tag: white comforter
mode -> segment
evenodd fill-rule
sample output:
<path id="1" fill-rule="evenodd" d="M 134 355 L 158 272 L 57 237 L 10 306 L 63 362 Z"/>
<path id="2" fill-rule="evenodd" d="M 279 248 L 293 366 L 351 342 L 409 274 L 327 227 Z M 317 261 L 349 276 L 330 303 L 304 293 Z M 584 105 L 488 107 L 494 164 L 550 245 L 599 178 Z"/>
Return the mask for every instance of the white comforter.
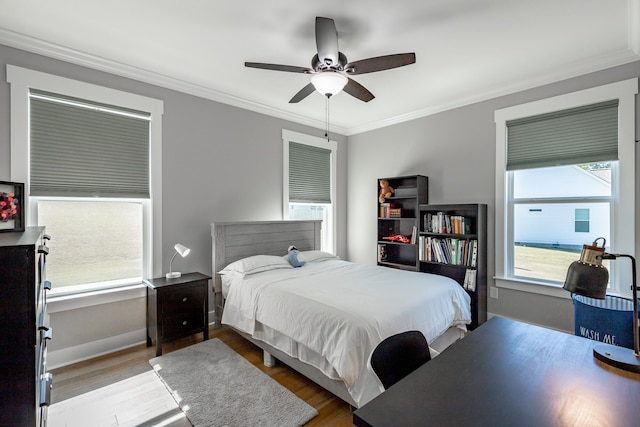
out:
<path id="1" fill-rule="evenodd" d="M 408 330 L 421 330 L 430 343 L 452 326 L 465 327 L 471 320 L 469 295 L 451 278 L 429 274 L 404 271 L 375 266 L 356 264 L 340 260 L 329 260 L 307 264 L 302 268 L 273 270 L 233 279 L 228 290 L 222 321 L 259 339 L 260 323 L 291 338 L 309 349 L 323 356 L 344 383 L 358 406 L 365 404 L 383 390 L 374 374 L 366 367 L 370 354 L 381 340 L 393 334 Z M 289 354 L 289 349 L 279 348 Z M 326 371 L 326 367 L 315 366 Z"/>

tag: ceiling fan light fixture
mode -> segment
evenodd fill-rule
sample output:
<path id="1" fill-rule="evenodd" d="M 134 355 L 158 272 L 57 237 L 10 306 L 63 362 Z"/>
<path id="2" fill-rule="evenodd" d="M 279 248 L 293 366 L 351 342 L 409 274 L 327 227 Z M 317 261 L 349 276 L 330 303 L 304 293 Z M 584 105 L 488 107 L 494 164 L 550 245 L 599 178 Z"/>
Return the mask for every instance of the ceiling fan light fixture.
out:
<path id="1" fill-rule="evenodd" d="M 335 71 L 325 71 L 313 75 L 311 78 L 311 82 L 317 91 L 323 95 L 328 96 L 332 96 L 338 94 L 344 88 L 348 81 L 347 77 L 340 73 Z"/>

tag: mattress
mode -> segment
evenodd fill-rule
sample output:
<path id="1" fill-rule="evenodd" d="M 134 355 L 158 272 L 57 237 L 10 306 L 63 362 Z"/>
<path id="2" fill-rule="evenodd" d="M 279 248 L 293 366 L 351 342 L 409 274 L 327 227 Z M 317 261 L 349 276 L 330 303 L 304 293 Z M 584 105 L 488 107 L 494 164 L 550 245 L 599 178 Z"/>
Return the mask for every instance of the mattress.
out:
<path id="1" fill-rule="evenodd" d="M 221 323 L 227 324 L 321 370 L 327 377 L 343 381 L 354 401 L 360 406 L 377 396 L 383 389 L 377 378 L 367 366 L 370 354 L 378 343 L 388 336 L 407 330 L 420 330 L 430 344 L 451 327 L 457 327 L 464 331 L 471 320 L 470 298 L 457 282 L 444 276 L 398 270 L 383 267 L 357 264 L 337 259 L 328 259 L 308 264 L 300 268 L 280 268 L 252 274 L 223 274 L 223 292 L 227 295 Z"/>

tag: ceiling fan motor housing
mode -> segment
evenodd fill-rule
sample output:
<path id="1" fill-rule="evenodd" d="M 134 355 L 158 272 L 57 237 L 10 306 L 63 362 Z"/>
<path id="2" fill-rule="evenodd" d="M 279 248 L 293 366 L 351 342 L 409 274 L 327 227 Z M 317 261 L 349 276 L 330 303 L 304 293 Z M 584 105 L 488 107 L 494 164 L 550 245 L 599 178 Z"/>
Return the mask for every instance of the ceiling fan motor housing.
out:
<path id="1" fill-rule="evenodd" d="M 342 52 L 338 52 L 338 63 L 334 63 L 330 58 L 325 58 L 325 61 L 320 61 L 318 54 L 314 55 L 311 62 L 311 66 L 314 71 L 319 72 L 327 70 L 340 71 L 344 71 L 348 72 L 350 70 L 344 68 L 348 63 L 347 57 Z"/>

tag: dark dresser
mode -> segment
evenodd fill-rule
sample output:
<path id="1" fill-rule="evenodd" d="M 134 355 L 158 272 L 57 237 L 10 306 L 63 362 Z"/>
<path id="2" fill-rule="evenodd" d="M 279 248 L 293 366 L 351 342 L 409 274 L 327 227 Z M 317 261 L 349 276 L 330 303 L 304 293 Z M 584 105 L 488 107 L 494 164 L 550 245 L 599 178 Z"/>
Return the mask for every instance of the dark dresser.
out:
<path id="1" fill-rule="evenodd" d="M 27 227 L 24 232 L 4 232 L 0 234 L 0 426 L 46 426 L 47 410 L 50 400 L 52 377 L 46 366 L 47 342 L 53 337 L 46 311 L 46 296 L 51 287 L 45 276 L 46 259 L 49 249 L 46 245 L 49 238 L 45 233 L 45 227 Z"/>

